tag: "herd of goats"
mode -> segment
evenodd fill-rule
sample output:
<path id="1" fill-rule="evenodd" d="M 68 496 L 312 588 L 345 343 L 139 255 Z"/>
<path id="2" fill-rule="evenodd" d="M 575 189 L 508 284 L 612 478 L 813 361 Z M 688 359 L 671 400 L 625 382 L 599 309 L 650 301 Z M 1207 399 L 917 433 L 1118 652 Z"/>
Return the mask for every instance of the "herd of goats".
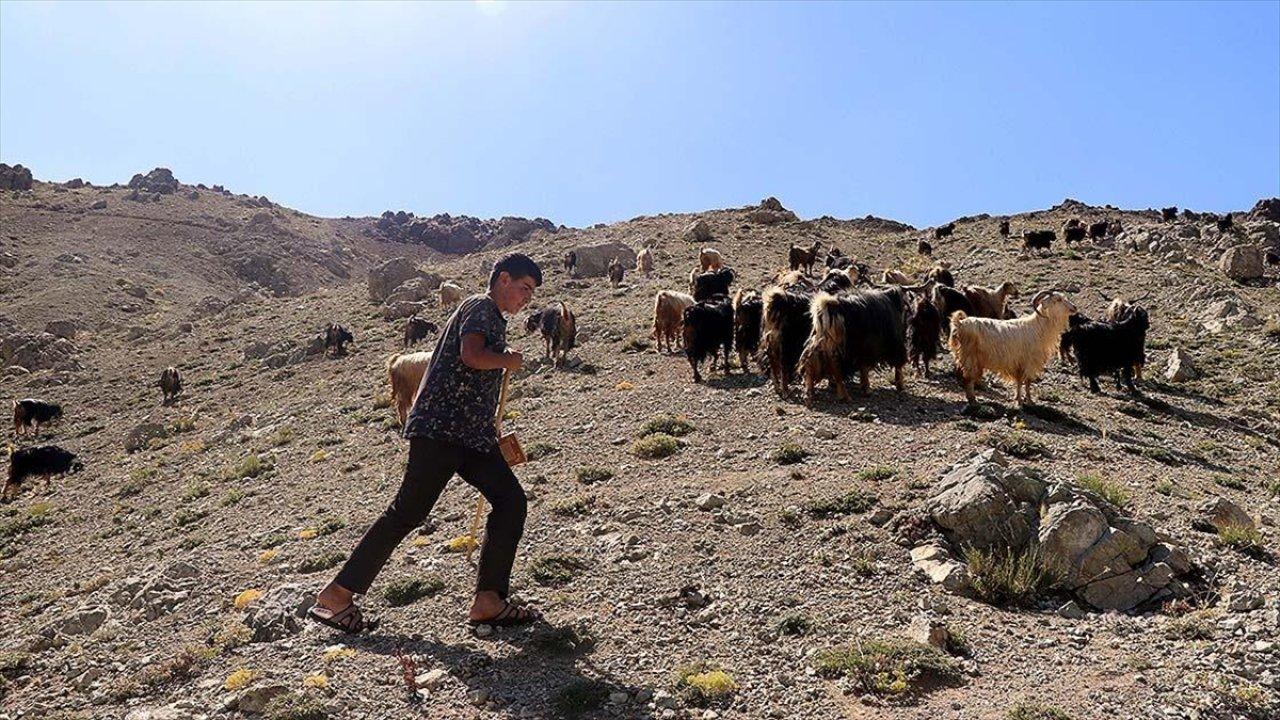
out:
<path id="1" fill-rule="evenodd" d="M 1064 294 L 1050 289 L 1034 294 L 1029 315 L 1017 316 L 1008 303 L 1020 293 L 1011 281 L 994 288 L 957 284 L 948 262 L 938 261 L 916 278 L 889 268 L 876 281 L 866 265 L 832 247 L 825 254 L 816 240 L 810 247 L 790 246 L 787 270 L 779 271 L 765 290 L 733 289 L 736 276 L 719 251 L 705 246 L 689 278 L 689 293 L 661 289 L 654 297 L 652 334 L 659 352 L 681 349 L 691 365 L 694 382 L 701 382 L 704 361 L 728 375 L 734 348 L 742 371 L 749 372 L 752 358 L 784 397 L 798 378 L 803 380 L 805 404 L 812 404 L 817 386 L 825 379 L 840 400 L 852 400 L 844 381 L 857 372 L 862 394 L 869 393 L 871 370 L 892 367 L 896 389 L 904 390 L 903 369 L 909 361 L 926 378 L 944 340 L 950 349 L 970 407 L 976 405 L 975 388 L 989 371 L 1015 383 L 1018 405 L 1032 402 L 1031 388 L 1053 356 L 1075 363 L 1097 393 L 1099 376 L 1112 373 L 1133 393 L 1142 377 L 1149 315 L 1139 299 L 1110 298 L 1102 319 L 1084 317 Z M 386 361 L 391 400 L 401 424 L 406 420 L 432 353 L 407 351 L 439 330 L 435 323 L 413 316 L 405 324 L 405 350 Z M 83 467 L 74 454 L 53 444 L 10 450 L 9 471 L 0 500 L 11 501 L 25 479 L 72 473 Z M 567 304 L 558 300 L 532 313 L 525 323 L 526 333 L 541 332 L 546 356 L 563 365 L 576 342 L 577 319 Z M 13 401 L 14 436 L 38 435 L 40 426 L 60 420 L 61 406 L 31 397 Z M 1118 233 L 1118 221 L 1084 224 L 1072 219 L 1062 228 L 1067 242 Z M 331 323 L 323 333 L 325 351 L 341 354 L 354 337 L 345 328 Z M 176 367 L 164 368 L 158 383 L 166 405 L 182 392 L 182 376 Z M 1057 237 L 1051 229 L 1023 233 L 1024 249 L 1043 249 Z M 439 288 L 441 307 L 450 307 L 462 300 L 462 288 L 447 282 Z M 652 251 L 646 247 L 637 255 L 636 271 L 649 276 L 655 267 Z M 615 288 L 621 282 L 625 268 L 614 258 L 606 272 Z M 954 223 L 934 228 L 936 240 L 952 234 Z M 563 261 L 567 272 L 573 273 L 578 259 L 570 252 Z M 931 259 L 932 245 L 921 239 L 917 252 Z M 999 226 L 1003 237 L 1010 233 L 1007 220 Z M 1216 222 L 1229 226 L 1230 215 Z M 825 273 L 813 272 L 824 263 Z"/>

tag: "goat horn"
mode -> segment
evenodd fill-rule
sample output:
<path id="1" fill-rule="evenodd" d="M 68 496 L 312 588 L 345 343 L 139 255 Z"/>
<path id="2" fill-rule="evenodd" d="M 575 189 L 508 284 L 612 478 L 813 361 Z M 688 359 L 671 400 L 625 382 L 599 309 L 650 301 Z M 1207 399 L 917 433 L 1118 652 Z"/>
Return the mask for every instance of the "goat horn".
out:
<path id="1" fill-rule="evenodd" d="M 1043 297 L 1052 294 L 1053 290 L 1044 290 L 1039 292 L 1032 298 L 1031 302 L 1031 306 L 1037 310 Z"/>
<path id="2" fill-rule="evenodd" d="M 1108 296 L 1100 290 L 1095 290 L 1104 300 L 1106 302 L 1110 303 L 1114 299 Z"/>
<path id="3" fill-rule="evenodd" d="M 1136 304 L 1141 302 L 1150 298 L 1152 294 L 1149 292 L 1132 300 L 1132 304 Z"/>

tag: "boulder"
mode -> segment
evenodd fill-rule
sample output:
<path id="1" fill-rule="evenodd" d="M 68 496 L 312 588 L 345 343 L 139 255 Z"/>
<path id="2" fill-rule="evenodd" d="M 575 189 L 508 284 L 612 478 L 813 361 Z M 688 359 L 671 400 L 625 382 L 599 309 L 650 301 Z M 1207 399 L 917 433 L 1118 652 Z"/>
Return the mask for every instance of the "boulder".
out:
<path id="1" fill-rule="evenodd" d="M 1222 272 L 1230 278 L 1237 281 L 1245 281 L 1257 279 L 1264 275 L 1264 254 L 1260 245 L 1252 244 L 1243 244 L 1228 248 L 1219 261 Z"/>
<path id="2" fill-rule="evenodd" d="M 285 584 L 277 587 L 269 591 L 256 601 L 247 612 L 244 619 L 245 623 L 253 632 L 253 642 L 271 642 L 297 633 L 302 629 L 307 610 L 314 604 L 314 592 L 298 584 Z"/>
<path id="3" fill-rule="evenodd" d="M 388 298 L 392 291 L 411 279 L 420 277 L 430 278 L 432 274 L 419 270 L 412 261 L 404 257 L 394 257 L 372 268 L 368 272 L 367 282 L 370 300 L 376 303 L 381 303 Z"/>
<path id="4" fill-rule="evenodd" d="M 774 197 L 768 197 L 760 203 L 758 207 L 748 212 L 747 221 L 759 224 L 771 225 L 783 222 L 790 222 L 799 220 L 796 214 L 782 206 L 781 202 Z"/>
<path id="5" fill-rule="evenodd" d="M 618 242 L 609 242 L 596 245 L 573 247 L 572 251 L 576 253 L 577 263 L 575 271 L 575 275 L 579 277 L 601 277 L 607 275 L 607 270 L 610 262 L 616 257 L 626 268 L 635 268 L 636 252 L 626 245 Z"/>
<path id="6" fill-rule="evenodd" d="M 686 241 L 692 243 L 707 243 L 712 241 L 713 237 L 709 226 L 705 220 L 699 219 L 688 226 L 685 230 L 683 236 Z"/>
<path id="7" fill-rule="evenodd" d="M 1164 377 L 1171 382 L 1184 382 L 1197 378 L 1199 374 L 1189 353 L 1179 348 L 1175 348 L 1170 354 L 1164 372 Z"/>
<path id="8" fill-rule="evenodd" d="M 1274 223 L 1280 223 L 1280 198 L 1265 198 L 1258 201 L 1248 214 L 1251 219 L 1268 221 Z"/>
<path id="9" fill-rule="evenodd" d="M 400 302 L 415 302 L 431 298 L 443 281 L 442 277 L 436 274 L 423 272 L 423 273 L 404 282 L 394 288 L 383 301 L 388 305 Z"/>
<path id="10" fill-rule="evenodd" d="M 406 318 L 418 314 L 425 313 L 436 306 L 436 304 L 428 301 L 415 302 L 407 301 L 399 301 L 395 302 L 390 302 L 383 308 L 382 315 L 385 320 L 393 320 Z"/>
<path id="11" fill-rule="evenodd" d="M 1197 508 L 1197 514 L 1199 521 L 1217 530 L 1221 530 L 1228 527 L 1236 527 L 1255 528 L 1254 521 L 1243 508 L 1228 499 L 1221 497 L 1214 497 L 1200 504 Z"/>
<path id="12" fill-rule="evenodd" d="M 128 187 L 138 191 L 160 194 L 171 194 L 178 189 L 179 183 L 174 177 L 171 171 L 166 168 L 156 168 L 145 175 L 140 173 L 134 175 L 128 183 Z"/>
<path id="13" fill-rule="evenodd" d="M 64 338 L 69 340 L 73 340 L 78 330 L 78 324 L 76 320 L 69 319 L 49 321 L 46 325 L 45 332 L 60 338 Z"/>
<path id="14" fill-rule="evenodd" d="M 19 164 L 12 166 L 0 162 L 0 190 L 30 190 L 33 185 L 33 176 L 31 170 Z"/>
<path id="15" fill-rule="evenodd" d="M 1078 602 L 1101 610 L 1129 610 L 1175 596 L 1187 588 L 1179 577 L 1193 570 L 1185 551 L 1170 542 L 1161 542 L 1152 526 L 1124 515 L 1096 494 L 1071 483 L 1046 481 L 1041 474 L 1028 468 L 1012 468 L 997 451 L 988 450 L 953 465 L 943 475 L 922 508 L 941 531 L 946 542 L 923 545 L 912 550 L 913 565 L 952 592 L 966 592 L 970 581 L 966 568 L 956 557 L 970 548 L 984 549 L 1005 555 L 1036 547 L 1041 568 L 1054 578 L 1055 585 L 1073 594 Z"/>
<path id="16" fill-rule="evenodd" d="M 950 644 L 950 634 L 944 623 L 937 619 L 925 616 L 916 616 L 908 627 L 906 634 L 907 638 L 922 645 L 928 645 L 945 652 Z"/>
<path id="17" fill-rule="evenodd" d="M 158 439 L 166 437 L 168 433 L 166 429 L 162 424 L 154 422 L 144 422 L 134 427 L 126 437 L 124 445 L 125 450 L 130 453 L 147 448 L 152 439 Z"/>
<path id="18" fill-rule="evenodd" d="M 41 633 L 44 637 L 51 638 L 59 636 L 78 636 L 91 634 L 101 626 L 108 617 L 108 610 L 103 607 L 89 607 L 80 609 L 68 616 L 55 621 L 45 626 Z"/>
<path id="19" fill-rule="evenodd" d="M 82 369 L 75 357 L 77 349 L 71 341 L 48 332 L 33 333 L 17 332 L 0 337 L 0 366 L 20 366 L 31 371 L 44 370 L 73 371 Z"/>

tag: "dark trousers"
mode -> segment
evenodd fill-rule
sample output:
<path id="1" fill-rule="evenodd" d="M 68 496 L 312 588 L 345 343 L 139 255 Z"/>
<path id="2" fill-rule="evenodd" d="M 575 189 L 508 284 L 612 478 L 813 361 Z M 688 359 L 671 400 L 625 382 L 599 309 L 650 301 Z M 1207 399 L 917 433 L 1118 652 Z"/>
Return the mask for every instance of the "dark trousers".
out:
<path id="1" fill-rule="evenodd" d="M 523 532 L 527 509 L 525 492 L 498 449 L 484 453 L 453 444 L 429 439 L 415 438 L 410 440 L 409 456 L 403 480 L 394 500 L 366 532 L 336 577 L 337 584 L 357 594 L 365 594 L 397 545 L 426 518 L 448 482 L 455 473 L 482 493 L 491 506 L 480 556 L 476 591 L 495 591 L 504 599 L 509 593 L 510 577 L 517 546 Z"/>

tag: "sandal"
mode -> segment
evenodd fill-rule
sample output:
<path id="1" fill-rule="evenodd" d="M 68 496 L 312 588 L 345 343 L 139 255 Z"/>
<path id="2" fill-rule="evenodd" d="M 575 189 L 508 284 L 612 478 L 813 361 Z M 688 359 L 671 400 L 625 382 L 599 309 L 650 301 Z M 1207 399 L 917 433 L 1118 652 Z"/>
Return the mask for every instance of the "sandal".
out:
<path id="1" fill-rule="evenodd" d="M 503 608 L 495 615 L 487 619 L 469 619 L 468 624 L 472 626 L 487 625 L 498 627 L 511 627 L 527 625 L 542 620 L 541 614 L 534 610 L 518 606 L 504 600 Z"/>
<path id="2" fill-rule="evenodd" d="M 325 607 L 318 605 L 313 605 L 307 612 L 308 618 L 319 623 L 349 634 L 353 634 L 376 628 L 377 622 L 366 622 L 359 607 L 352 603 L 341 611 L 335 612 Z"/>

